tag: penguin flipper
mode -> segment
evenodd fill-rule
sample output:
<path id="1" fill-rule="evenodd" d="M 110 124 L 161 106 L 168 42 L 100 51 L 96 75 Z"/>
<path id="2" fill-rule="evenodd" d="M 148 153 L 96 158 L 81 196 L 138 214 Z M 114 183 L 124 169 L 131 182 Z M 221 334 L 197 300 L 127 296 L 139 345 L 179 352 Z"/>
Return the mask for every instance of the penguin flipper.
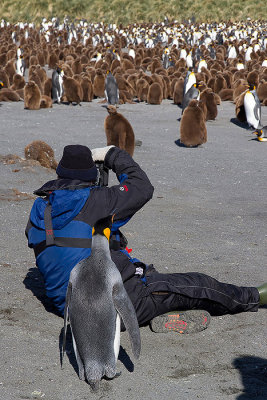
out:
<path id="1" fill-rule="evenodd" d="M 135 310 L 131 301 L 122 283 L 114 285 L 112 294 L 113 298 L 113 302 L 116 309 L 123 321 L 130 338 L 132 350 L 133 354 L 136 359 L 139 358 L 140 353 L 141 349 L 141 341 L 139 327 L 137 318 Z"/>
<path id="2" fill-rule="evenodd" d="M 259 123 L 260 125 L 261 115 L 261 105 L 260 101 L 256 92 L 254 93 L 253 94 L 255 101 L 254 111 L 254 115 L 257 121 L 258 119 Z"/>
<path id="3" fill-rule="evenodd" d="M 61 365 L 62 367 L 63 362 L 63 358 L 65 353 L 66 343 L 67 324 L 68 320 L 68 314 L 70 299 L 71 301 L 72 285 L 70 281 L 68 285 L 67 292 L 65 301 L 64 316 L 64 324 L 63 339 L 62 350 Z"/>
<path id="4" fill-rule="evenodd" d="M 261 118 L 261 106 L 257 104 L 257 101 L 254 108 L 254 115 L 257 121 L 259 121 L 259 125 L 260 124 Z"/>

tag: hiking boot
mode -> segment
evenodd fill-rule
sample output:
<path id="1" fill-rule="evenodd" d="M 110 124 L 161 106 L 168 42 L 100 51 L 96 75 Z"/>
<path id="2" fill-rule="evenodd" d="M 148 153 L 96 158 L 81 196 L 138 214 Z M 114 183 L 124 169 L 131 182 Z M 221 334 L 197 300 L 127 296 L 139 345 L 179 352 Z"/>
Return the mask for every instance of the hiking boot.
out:
<path id="1" fill-rule="evenodd" d="M 185 311 L 176 311 L 160 315 L 156 317 L 150 321 L 150 327 L 153 332 L 160 333 L 176 332 L 182 334 L 189 334 L 199 332 L 205 330 L 208 326 L 210 322 L 210 315 L 207 311 L 201 310 L 189 310 Z"/>
<path id="2" fill-rule="evenodd" d="M 267 305 L 267 283 L 264 283 L 264 284 L 257 288 L 259 292 L 260 297 L 259 302 L 260 305 Z"/>

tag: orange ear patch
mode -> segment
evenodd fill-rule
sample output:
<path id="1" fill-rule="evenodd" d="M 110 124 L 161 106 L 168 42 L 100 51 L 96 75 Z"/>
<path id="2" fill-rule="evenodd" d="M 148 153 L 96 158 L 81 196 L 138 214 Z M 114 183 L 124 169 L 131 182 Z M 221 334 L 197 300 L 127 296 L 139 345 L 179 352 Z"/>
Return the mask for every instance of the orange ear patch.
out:
<path id="1" fill-rule="evenodd" d="M 103 232 L 107 239 L 108 239 L 109 241 L 110 237 L 111 232 L 109 228 L 105 228 Z"/>

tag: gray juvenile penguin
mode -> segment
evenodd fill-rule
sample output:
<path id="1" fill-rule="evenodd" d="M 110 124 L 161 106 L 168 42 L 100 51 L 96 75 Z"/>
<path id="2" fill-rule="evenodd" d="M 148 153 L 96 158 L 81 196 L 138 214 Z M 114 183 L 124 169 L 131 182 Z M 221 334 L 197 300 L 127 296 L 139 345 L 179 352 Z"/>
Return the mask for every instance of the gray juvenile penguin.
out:
<path id="1" fill-rule="evenodd" d="M 72 334 L 73 344 L 79 370 L 79 378 L 88 382 L 94 391 L 99 389 L 101 377 L 113 378 L 116 376 L 116 363 L 118 356 L 120 344 L 120 316 L 129 334 L 133 353 L 136 359 L 140 356 L 141 343 L 138 322 L 134 308 L 124 287 L 121 276 L 110 255 L 109 244 L 109 239 L 112 222 L 112 215 L 97 221 L 92 232 L 92 252 L 90 256 L 76 265 L 71 272 L 67 291 L 64 318 L 63 355 L 65 348 L 67 318 L 69 317 Z"/>

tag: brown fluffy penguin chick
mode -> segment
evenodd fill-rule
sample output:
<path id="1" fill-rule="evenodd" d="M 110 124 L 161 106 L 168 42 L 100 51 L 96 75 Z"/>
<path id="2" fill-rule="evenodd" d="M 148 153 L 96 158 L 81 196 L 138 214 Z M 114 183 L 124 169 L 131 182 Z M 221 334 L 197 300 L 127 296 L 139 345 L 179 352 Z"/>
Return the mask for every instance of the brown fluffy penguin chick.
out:
<path id="1" fill-rule="evenodd" d="M 15 65 L 15 61 L 14 59 L 10 59 L 5 66 L 4 70 L 8 76 L 10 85 L 14 84 L 13 83 L 13 77 L 16 73 Z"/>
<path id="2" fill-rule="evenodd" d="M 149 83 L 143 78 L 139 79 L 138 79 L 136 83 L 136 96 L 139 102 L 146 101 L 147 101 L 147 97 L 149 88 Z"/>
<path id="3" fill-rule="evenodd" d="M 46 95 L 42 95 L 41 98 L 40 104 L 40 108 L 52 108 L 52 101 L 51 97 L 50 97 Z"/>
<path id="4" fill-rule="evenodd" d="M 255 70 L 251 71 L 250 71 L 247 76 L 247 80 L 249 85 L 255 86 L 257 88 L 259 84 L 259 72 Z"/>
<path id="5" fill-rule="evenodd" d="M 104 71 L 102 71 L 99 67 L 96 71 L 96 74 L 94 78 L 93 85 L 93 92 L 95 97 L 103 97 L 105 96 L 104 92 L 105 88 L 105 76 Z"/>
<path id="6" fill-rule="evenodd" d="M 227 84 L 226 80 L 222 74 L 218 73 L 215 78 L 214 87 L 214 91 L 215 93 L 219 93 L 222 89 L 226 89 L 227 88 Z"/>
<path id="7" fill-rule="evenodd" d="M 13 102 L 20 101 L 21 99 L 21 98 L 17 92 L 7 88 L 4 88 L 0 90 L 0 101 Z"/>
<path id="8" fill-rule="evenodd" d="M 38 140 L 36 140 L 27 145 L 24 150 L 25 158 L 28 159 L 37 160 L 43 167 L 56 169 L 57 167 L 57 163 L 54 157 L 54 152 L 52 148 L 46 143 L 42 141 Z"/>
<path id="9" fill-rule="evenodd" d="M 246 116 L 244 105 L 244 98 L 246 93 L 244 90 L 243 94 L 242 92 L 238 98 L 237 96 L 235 110 L 236 118 L 241 122 L 245 122 L 247 121 Z"/>
<path id="10" fill-rule="evenodd" d="M 127 152 L 132 156 L 133 156 L 135 144 L 135 137 L 133 129 L 131 125 L 127 119 L 121 114 L 117 112 L 117 110 L 115 106 L 110 105 L 106 108 L 109 114 L 106 118 L 104 122 L 104 127 L 106 135 L 107 141 L 107 146 L 114 145 Z"/>
<path id="11" fill-rule="evenodd" d="M 266 81 L 262 79 L 259 84 L 257 90 L 257 94 L 260 101 L 263 102 L 267 97 L 267 81 Z"/>
<path id="12" fill-rule="evenodd" d="M 67 77 L 64 75 L 63 79 L 64 95 L 69 103 L 73 103 L 74 102 L 78 104 L 80 104 L 83 98 L 83 93 L 82 88 L 80 83 L 74 79 L 70 77 Z"/>
<path id="13" fill-rule="evenodd" d="M 163 99 L 163 93 L 162 86 L 157 82 L 153 82 L 150 86 L 148 91 L 147 102 L 147 103 L 151 104 L 160 105 Z"/>
<path id="14" fill-rule="evenodd" d="M 174 104 L 180 105 L 182 104 L 183 96 L 184 79 L 183 78 L 179 78 L 176 82 L 174 86 L 173 93 L 173 100 Z"/>
<path id="15" fill-rule="evenodd" d="M 29 81 L 28 84 L 25 85 L 24 90 L 24 107 L 25 109 L 36 110 L 40 109 L 41 92 L 37 84 L 33 81 Z"/>
<path id="16" fill-rule="evenodd" d="M 4 89 L 5 88 L 8 88 L 10 85 L 9 78 L 6 72 L 3 68 L 0 67 L 0 80 L 3 84 Z"/>
<path id="17" fill-rule="evenodd" d="M 44 95 L 49 96 L 51 97 L 52 89 L 52 80 L 53 79 L 49 78 L 44 82 Z"/>
<path id="18" fill-rule="evenodd" d="M 181 121 L 180 126 L 180 142 L 187 147 L 194 147 L 202 144 L 207 142 L 207 131 L 206 127 L 205 118 L 203 111 L 199 104 L 199 101 L 195 99 L 192 99 L 184 111 Z"/>
<path id="19" fill-rule="evenodd" d="M 215 95 L 210 88 L 206 88 L 200 95 L 200 100 L 204 102 L 206 104 L 207 110 L 206 120 L 215 120 L 215 119 L 217 116 L 218 112 L 217 105 L 215 97 Z"/>
<path id="20" fill-rule="evenodd" d="M 83 101 L 86 102 L 91 102 L 93 98 L 93 86 L 91 81 L 88 77 L 84 76 L 81 79 L 80 83 L 83 91 Z"/>
<path id="21" fill-rule="evenodd" d="M 25 80 L 24 77 L 18 74 L 15 74 L 13 77 L 13 83 L 11 87 L 12 90 L 16 90 L 24 88 L 25 84 Z"/>
<path id="22" fill-rule="evenodd" d="M 222 101 L 233 101 L 233 89 L 230 89 L 226 88 L 228 89 L 223 89 L 218 93 Z"/>

